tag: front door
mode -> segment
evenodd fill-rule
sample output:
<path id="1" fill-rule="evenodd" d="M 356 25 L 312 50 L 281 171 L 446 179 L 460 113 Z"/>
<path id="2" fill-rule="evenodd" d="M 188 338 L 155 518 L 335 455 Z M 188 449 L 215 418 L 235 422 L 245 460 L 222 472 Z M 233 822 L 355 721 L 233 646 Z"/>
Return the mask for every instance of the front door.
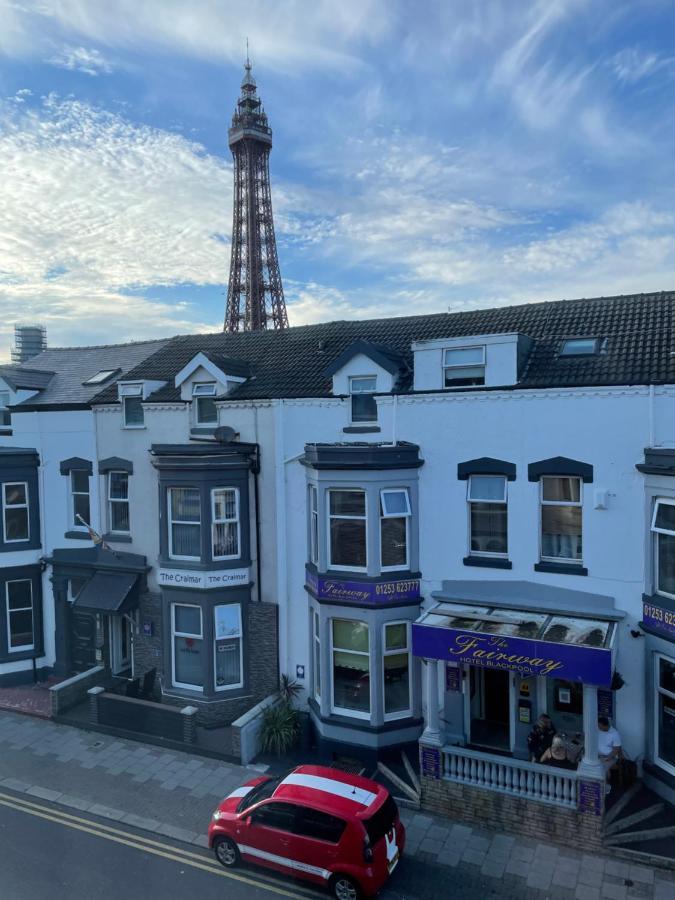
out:
<path id="1" fill-rule="evenodd" d="M 96 623 L 95 614 L 86 612 L 79 612 L 74 608 L 72 618 L 72 667 L 77 672 L 85 671 L 97 665 L 95 644 L 96 638 Z"/>
<path id="2" fill-rule="evenodd" d="M 129 618 L 123 615 L 112 615 L 110 620 L 111 662 L 111 667 L 113 674 L 119 674 L 129 669 L 131 660 L 131 624 Z"/>
<path id="3" fill-rule="evenodd" d="M 471 717 L 470 738 L 472 744 L 482 747 L 507 751 L 511 750 L 510 739 L 510 673 L 504 670 L 470 667 L 470 713 Z"/>

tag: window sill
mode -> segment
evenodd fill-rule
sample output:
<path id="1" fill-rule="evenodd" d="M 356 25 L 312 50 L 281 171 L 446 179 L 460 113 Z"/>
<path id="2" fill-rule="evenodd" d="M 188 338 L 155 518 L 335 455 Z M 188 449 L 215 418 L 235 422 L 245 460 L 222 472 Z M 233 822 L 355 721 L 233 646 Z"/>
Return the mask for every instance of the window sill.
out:
<path id="1" fill-rule="evenodd" d="M 125 430 L 144 430 L 148 427 L 147 426 L 143 424 L 144 425 L 122 425 L 122 429 Z"/>
<path id="2" fill-rule="evenodd" d="M 105 533 L 103 536 L 103 540 L 110 543 L 132 543 L 132 538 L 130 534 Z"/>
<path id="3" fill-rule="evenodd" d="M 344 433 L 353 434 L 381 433 L 381 428 L 377 425 L 368 425 L 358 426 L 355 425 L 351 426 L 347 426 L 342 429 Z"/>
<path id="4" fill-rule="evenodd" d="M 588 569 L 580 565 L 545 562 L 540 562 L 534 565 L 534 570 L 538 572 L 582 576 L 588 576 Z"/>
<path id="5" fill-rule="evenodd" d="M 503 569 L 508 570 L 512 569 L 512 563 L 510 560 L 503 558 L 479 557 L 469 555 L 463 559 L 463 564 L 468 566 Z"/>
<path id="6" fill-rule="evenodd" d="M 64 537 L 70 539 L 80 540 L 91 541 L 91 538 L 88 532 L 84 531 L 85 532 L 72 530 L 65 532 Z"/>

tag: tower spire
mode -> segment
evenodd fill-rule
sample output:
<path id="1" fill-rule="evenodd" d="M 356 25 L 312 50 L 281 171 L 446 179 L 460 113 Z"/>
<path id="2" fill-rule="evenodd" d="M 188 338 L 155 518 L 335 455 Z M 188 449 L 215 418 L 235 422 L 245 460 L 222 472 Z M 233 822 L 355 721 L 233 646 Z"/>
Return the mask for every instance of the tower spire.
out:
<path id="1" fill-rule="evenodd" d="M 272 132 L 257 92 L 257 85 L 252 73 L 247 40 L 247 52 L 240 94 L 228 134 L 228 142 L 234 158 L 234 192 L 231 260 L 224 330 L 229 332 L 288 328 L 288 321 L 277 255 L 272 209 L 269 170 L 269 156 L 272 145 Z"/>

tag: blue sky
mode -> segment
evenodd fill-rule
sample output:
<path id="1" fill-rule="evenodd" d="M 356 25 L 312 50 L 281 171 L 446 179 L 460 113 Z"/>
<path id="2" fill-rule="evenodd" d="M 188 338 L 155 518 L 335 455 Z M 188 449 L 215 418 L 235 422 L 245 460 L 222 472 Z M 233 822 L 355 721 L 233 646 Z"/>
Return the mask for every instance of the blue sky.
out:
<path id="1" fill-rule="evenodd" d="M 460 309 L 569 297 L 675 289 L 675 8 L 670 0 L 497 0 L 288 2 L 186 0 L 0 0 L 0 360 L 8 352 L 14 320 L 45 322 L 51 344 L 98 343 L 221 328 L 229 266 L 232 172 L 226 132 L 238 93 L 247 35 L 257 83 L 274 131 L 271 171 L 279 256 L 291 324 Z"/>

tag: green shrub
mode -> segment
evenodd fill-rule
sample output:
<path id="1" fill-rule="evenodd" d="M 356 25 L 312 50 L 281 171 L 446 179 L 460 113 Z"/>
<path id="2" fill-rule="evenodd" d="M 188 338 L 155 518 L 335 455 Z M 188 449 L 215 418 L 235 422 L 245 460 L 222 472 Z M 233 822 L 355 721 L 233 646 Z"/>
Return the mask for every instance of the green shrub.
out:
<path id="1" fill-rule="evenodd" d="M 263 752 L 274 753 L 279 756 L 290 751 L 297 741 L 300 734 L 300 723 L 298 713 L 285 702 L 264 710 L 260 734 L 260 744 Z"/>

